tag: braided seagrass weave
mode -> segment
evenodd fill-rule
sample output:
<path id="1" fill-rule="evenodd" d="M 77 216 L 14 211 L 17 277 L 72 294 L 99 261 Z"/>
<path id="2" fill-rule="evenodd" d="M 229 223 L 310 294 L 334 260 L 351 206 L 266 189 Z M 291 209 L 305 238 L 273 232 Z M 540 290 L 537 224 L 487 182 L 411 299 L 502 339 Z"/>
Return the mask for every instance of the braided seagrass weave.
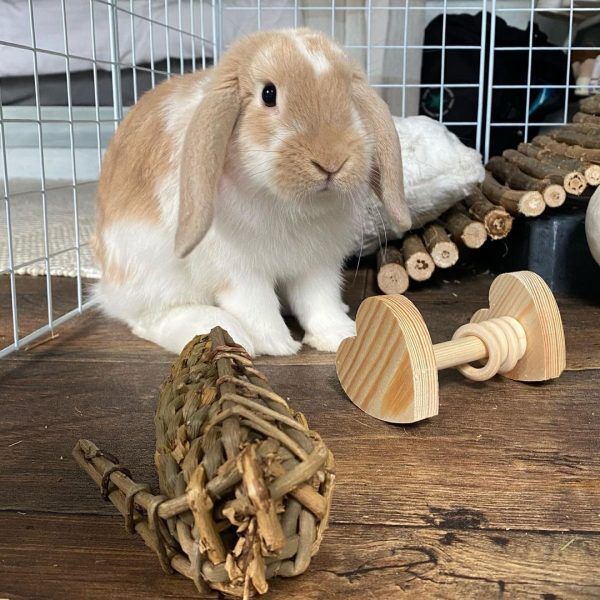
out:
<path id="1" fill-rule="evenodd" d="M 255 369 L 248 354 L 220 328 L 215 328 L 209 335 L 197 336 L 185 347 L 162 386 L 155 420 L 157 437 L 155 459 L 162 495 L 153 495 L 147 486 L 133 482 L 128 471 L 112 456 L 99 450 L 91 441 L 81 439 L 72 452 L 76 460 L 101 488 L 103 496 L 111 501 L 125 518 L 127 530 L 141 535 L 149 547 L 156 553 L 165 572 L 177 571 L 192 579 L 201 592 L 211 588 L 229 595 L 247 598 L 255 592 L 265 593 L 268 588 L 267 580 L 277 575 L 291 577 L 306 571 L 312 557 L 318 550 L 328 519 L 334 482 L 333 457 L 317 433 L 309 430 L 304 415 L 291 409 L 282 397 L 272 391 L 264 375 Z"/>

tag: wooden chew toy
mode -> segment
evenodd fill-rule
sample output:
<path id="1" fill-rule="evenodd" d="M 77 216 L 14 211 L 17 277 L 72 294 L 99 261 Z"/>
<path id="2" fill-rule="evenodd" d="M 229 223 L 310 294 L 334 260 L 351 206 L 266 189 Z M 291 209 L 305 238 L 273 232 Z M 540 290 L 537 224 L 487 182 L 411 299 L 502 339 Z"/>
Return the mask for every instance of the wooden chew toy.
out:
<path id="1" fill-rule="evenodd" d="M 88 440 L 80 439 L 73 451 L 74 458 L 125 518 L 127 531 L 138 533 L 157 555 L 164 572 L 176 571 L 193 580 L 203 598 L 217 598 L 213 592 L 244 599 L 267 592 L 269 579 L 277 576 L 292 577 L 306 571 L 313 556 L 318 550 L 328 522 L 335 476 L 333 456 L 316 432 L 310 430 L 303 414 L 293 409 L 270 386 L 265 375 L 258 371 L 244 349 L 218 326 L 208 334 L 196 336 L 188 343 L 172 366 L 170 375 L 161 385 L 156 415 L 156 450 L 154 456 L 161 494 L 153 494 L 148 486 L 135 482 L 117 459 Z"/>
<path id="2" fill-rule="evenodd" d="M 522 271 L 500 275 L 493 281 L 489 293 L 489 307 L 477 311 L 468 323 L 457 330 L 450 341 L 434 345 L 421 315 L 411 301 L 401 295 L 373 296 L 362 302 L 356 318 L 357 336 L 343 341 L 337 353 L 336 368 L 340 383 L 354 404 L 372 416 L 388 422 L 410 423 L 434 416 L 438 413 L 438 370 L 456 366 L 467 378 L 477 381 L 486 381 L 498 373 L 516 381 L 543 381 L 560 376 L 565 367 L 565 340 L 560 314 L 552 293 L 543 280 L 534 272 Z M 485 359 L 485 365 L 476 369 L 468 363 Z"/>

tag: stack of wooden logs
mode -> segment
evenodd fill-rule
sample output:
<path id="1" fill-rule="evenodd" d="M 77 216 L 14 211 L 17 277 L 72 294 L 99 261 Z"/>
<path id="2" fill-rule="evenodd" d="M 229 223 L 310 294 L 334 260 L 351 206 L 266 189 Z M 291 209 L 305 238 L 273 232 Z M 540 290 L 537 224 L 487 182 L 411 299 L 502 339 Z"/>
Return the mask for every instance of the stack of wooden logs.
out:
<path id="1" fill-rule="evenodd" d="M 458 261 L 460 247 L 479 249 L 487 239 L 498 240 L 508 236 L 512 227 L 513 217 L 538 217 L 547 207 L 554 208 L 561 206 L 568 197 L 581 197 L 600 184 L 600 94 L 585 99 L 580 104 L 580 111 L 574 115 L 573 122 L 553 131 L 536 137 L 529 143 L 520 143 L 517 150 L 505 150 L 501 156 L 492 157 L 486 165 L 485 180 L 477 190 L 434 222 L 406 235 L 397 246 L 389 246 L 378 253 L 378 285 L 383 293 L 405 293 L 411 282 L 429 280 L 436 268 L 447 269 Z"/>

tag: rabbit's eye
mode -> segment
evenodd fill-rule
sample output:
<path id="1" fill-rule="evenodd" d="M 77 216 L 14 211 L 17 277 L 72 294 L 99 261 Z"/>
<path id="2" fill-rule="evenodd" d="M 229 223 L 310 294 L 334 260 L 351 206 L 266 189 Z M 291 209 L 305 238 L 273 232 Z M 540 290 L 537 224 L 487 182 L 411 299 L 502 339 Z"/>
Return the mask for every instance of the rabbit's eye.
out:
<path id="1" fill-rule="evenodd" d="M 264 103 L 267 107 L 274 107 L 276 104 L 276 86 L 272 84 L 268 84 L 263 87 L 262 93 L 262 99 Z"/>

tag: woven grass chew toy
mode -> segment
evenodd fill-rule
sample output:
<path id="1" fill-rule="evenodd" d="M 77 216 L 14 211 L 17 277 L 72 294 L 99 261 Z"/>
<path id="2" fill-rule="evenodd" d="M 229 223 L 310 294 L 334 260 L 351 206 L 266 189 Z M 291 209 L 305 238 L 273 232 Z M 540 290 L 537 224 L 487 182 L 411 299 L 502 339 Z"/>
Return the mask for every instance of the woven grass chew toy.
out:
<path id="1" fill-rule="evenodd" d="M 103 453 L 90 441 L 80 439 L 73 451 L 74 458 L 101 488 L 103 496 L 111 501 L 126 519 L 126 528 L 130 533 L 137 532 L 157 555 L 164 572 L 176 571 L 193 580 L 199 591 L 206 592 L 209 587 L 231 596 L 248 598 L 255 592 L 265 593 L 268 588 L 267 580 L 275 576 L 292 577 L 305 571 L 318 549 L 327 525 L 334 482 L 333 457 L 317 433 L 309 430 L 304 415 L 291 409 L 281 397 L 271 390 L 265 376 L 255 369 L 247 353 L 220 328 L 215 328 L 209 335 L 197 336 L 185 347 L 162 386 L 155 421 L 157 434 L 155 460 L 162 495 L 153 495 L 147 486 L 135 483 L 126 469 L 108 453 Z"/>
<path id="2" fill-rule="evenodd" d="M 499 373 L 516 381 L 543 381 L 560 376 L 565 367 L 565 340 L 560 314 L 552 293 L 542 278 L 533 272 L 523 271 L 499 275 L 492 283 L 489 294 L 489 307 L 478 310 L 467 324 L 456 330 L 451 341 L 434 345 L 422 317 L 412 302 L 402 295 L 375 296 L 364 300 L 356 314 L 357 336 L 343 341 L 338 351 L 336 365 L 340 383 L 354 404 L 372 416 L 389 422 L 408 423 L 438 415 L 438 370 L 456 366 L 466 378 L 483 382 Z M 476 368 L 467 363 L 487 359 L 485 366 Z"/>

